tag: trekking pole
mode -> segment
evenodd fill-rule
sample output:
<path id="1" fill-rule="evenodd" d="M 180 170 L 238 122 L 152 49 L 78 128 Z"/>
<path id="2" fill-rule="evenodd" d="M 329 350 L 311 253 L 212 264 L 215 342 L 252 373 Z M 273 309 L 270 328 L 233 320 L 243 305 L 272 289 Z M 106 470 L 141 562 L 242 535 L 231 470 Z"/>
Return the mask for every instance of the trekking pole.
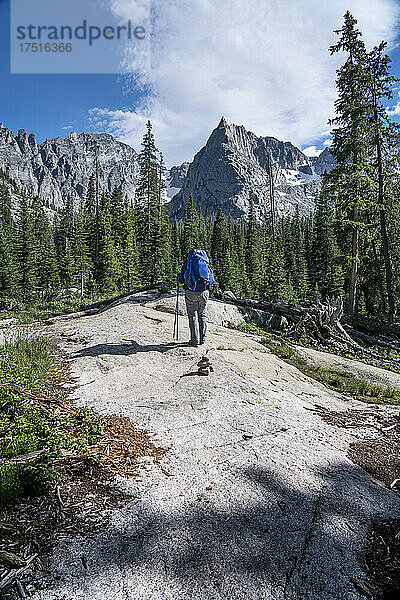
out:
<path id="1" fill-rule="evenodd" d="M 178 312 L 179 306 L 179 284 L 178 282 L 177 289 L 176 306 L 175 311 L 174 330 L 174 339 L 178 340 L 179 338 L 179 316 Z"/>

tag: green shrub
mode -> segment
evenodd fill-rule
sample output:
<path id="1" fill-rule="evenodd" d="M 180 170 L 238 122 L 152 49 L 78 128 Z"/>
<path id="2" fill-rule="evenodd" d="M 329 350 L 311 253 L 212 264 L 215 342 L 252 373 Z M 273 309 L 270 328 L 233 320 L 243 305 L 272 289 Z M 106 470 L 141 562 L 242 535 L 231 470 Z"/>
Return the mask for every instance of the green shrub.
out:
<path id="1" fill-rule="evenodd" d="M 279 345 L 281 346 L 276 346 L 275 353 L 278 356 L 283 359 L 289 359 L 293 357 L 294 352 L 292 348 L 291 347 L 284 344 Z"/>
<path id="2" fill-rule="evenodd" d="M 9 502 L 23 495 L 32 494 L 46 487 L 55 475 L 51 461 L 65 451 L 82 451 L 98 441 L 103 434 L 103 419 L 95 415 L 93 411 L 86 409 L 81 409 L 67 413 L 42 407 L 35 399 L 35 393 L 45 393 L 60 401 L 66 400 L 66 393 L 59 390 L 50 378 L 57 366 L 57 360 L 49 344 L 42 338 L 22 333 L 6 342 L 0 350 L 0 458 L 7 459 L 40 450 L 44 451 L 36 461 L 28 463 L 15 465 L 3 464 L 0 469 L 0 504 Z"/>

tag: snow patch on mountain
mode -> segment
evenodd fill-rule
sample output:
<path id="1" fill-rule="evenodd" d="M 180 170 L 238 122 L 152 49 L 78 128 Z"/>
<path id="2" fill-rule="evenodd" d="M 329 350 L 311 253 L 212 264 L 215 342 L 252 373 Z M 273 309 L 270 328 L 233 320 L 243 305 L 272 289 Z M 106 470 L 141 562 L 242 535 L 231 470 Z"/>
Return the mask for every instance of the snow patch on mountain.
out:
<path id="1" fill-rule="evenodd" d="M 322 173 L 334 167 L 334 159 L 327 148 L 319 156 L 309 157 L 288 141 L 283 142 L 271 137 L 259 137 L 242 126 L 227 123 L 226 119 L 222 116 L 220 123 L 212 132 L 206 144 L 195 156 L 189 167 L 181 189 L 173 198 L 168 206 L 170 216 L 182 218 L 191 193 L 197 205 L 205 215 L 215 213 L 220 208 L 227 214 L 236 219 L 244 219 L 248 213 L 250 192 L 253 192 L 256 214 L 260 220 L 269 214 L 270 206 L 270 175 L 271 169 L 274 186 L 274 192 L 278 213 L 292 213 L 298 208 L 302 214 L 310 213 L 314 207 L 316 197 L 320 188 Z"/>

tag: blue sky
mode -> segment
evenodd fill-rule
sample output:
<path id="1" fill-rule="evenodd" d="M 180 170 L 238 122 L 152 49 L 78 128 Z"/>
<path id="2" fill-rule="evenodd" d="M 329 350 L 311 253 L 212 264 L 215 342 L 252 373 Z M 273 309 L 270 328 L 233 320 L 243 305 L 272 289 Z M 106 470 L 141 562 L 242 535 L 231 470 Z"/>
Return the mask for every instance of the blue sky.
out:
<path id="1" fill-rule="evenodd" d="M 132 85 L 128 86 L 126 77 L 119 75 L 48 75 L 36 74 L 30 75 L 10 74 L 10 0 L 0 0 L 0 74 L 2 85 L 0 96 L 0 121 L 15 133 L 19 128 L 36 133 L 38 142 L 59 136 L 64 138 L 73 129 L 79 132 L 89 129 L 88 111 L 95 106 L 105 106 L 112 110 L 125 108 L 133 111 L 142 93 Z"/>
<path id="2" fill-rule="evenodd" d="M 331 115 L 335 95 L 334 78 L 341 57 L 330 57 L 327 47 L 336 40 L 332 30 L 341 26 L 341 17 L 347 8 L 357 17 L 367 45 L 377 44 L 382 38 L 389 41 L 394 74 L 400 77 L 399 21 L 400 9 L 399 0 L 256 0 L 190 0 L 105 0 L 120 19 L 137 18 L 137 9 L 151 6 L 154 14 L 150 61 L 138 62 L 137 57 L 132 57 L 127 69 L 135 78 L 119 75 L 11 75 L 9 49 L 9 0 L 0 0 L 0 74 L 2 85 L 0 96 L 0 121 L 16 133 L 19 128 L 36 133 L 38 142 L 59 136 L 64 137 L 71 131 L 107 131 L 139 150 L 145 119 L 152 119 L 158 145 L 166 156 L 167 166 L 189 160 L 202 145 L 223 114 L 229 122 L 240 124 L 260 135 L 272 135 L 280 139 L 291 141 L 300 147 L 321 150 L 329 143 L 328 119 Z M 393 113 L 396 119 L 400 113 L 400 103 Z M 392 107 L 400 100 L 396 95 Z"/>

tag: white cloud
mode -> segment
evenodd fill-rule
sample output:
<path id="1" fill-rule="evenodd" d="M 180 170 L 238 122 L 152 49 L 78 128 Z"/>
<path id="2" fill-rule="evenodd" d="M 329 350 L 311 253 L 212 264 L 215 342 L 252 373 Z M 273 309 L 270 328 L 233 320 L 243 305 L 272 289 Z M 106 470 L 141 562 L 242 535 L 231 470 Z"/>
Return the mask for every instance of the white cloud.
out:
<path id="1" fill-rule="evenodd" d="M 386 111 L 388 115 L 393 116 L 400 115 L 400 99 L 399 100 L 396 104 L 396 105 L 391 108 L 387 108 Z M 400 97 L 400 92 L 398 92 L 398 93 L 399 99 Z"/>
<path id="2" fill-rule="evenodd" d="M 121 19 L 131 18 L 135 22 L 145 22 L 148 33 L 148 45 L 141 46 L 136 54 L 126 53 L 126 65 L 133 78 L 133 85 L 143 85 L 143 100 L 134 110 L 108 110 L 105 106 L 92 109 L 90 117 L 95 128 L 100 121 L 103 127 L 139 150 L 145 119 L 150 118 L 153 122 L 158 146 L 164 151 L 168 164 L 175 164 L 188 159 L 203 145 L 212 128 L 216 126 L 222 114 L 230 122 L 242 124 L 259 135 L 272 135 L 280 139 L 289 140 L 300 146 L 313 144 L 327 136 L 327 121 L 333 112 L 335 70 L 342 59 L 341 55 L 329 56 L 328 47 L 337 40 L 332 30 L 341 26 L 343 13 L 348 9 L 355 15 L 368 45 L 377 43 L 383 38 L 394 44 L 399 10 L 396 0 L 301 0 L 229 0 L 110 0 L 113 9 Z M 151 5 L 152 23 L 146 21 L 146 11 Z"/>
<path id="3" fill-rule="evenodd" d="M 319 156 L 320 153 L 321 155 L 322 150 L 317 148 L 315 145 L 312 145 L 308 147 L 302 149 L 302 151 L 305 155 L 309 157 L 314 156 Z"/>
<path id="4" fill-rule="evenodd" d="M 324 147 L 328 147 L 332 146 L 333 142 L 334 141 L 330 138 L 323 140 L 323 145 Z"/>

